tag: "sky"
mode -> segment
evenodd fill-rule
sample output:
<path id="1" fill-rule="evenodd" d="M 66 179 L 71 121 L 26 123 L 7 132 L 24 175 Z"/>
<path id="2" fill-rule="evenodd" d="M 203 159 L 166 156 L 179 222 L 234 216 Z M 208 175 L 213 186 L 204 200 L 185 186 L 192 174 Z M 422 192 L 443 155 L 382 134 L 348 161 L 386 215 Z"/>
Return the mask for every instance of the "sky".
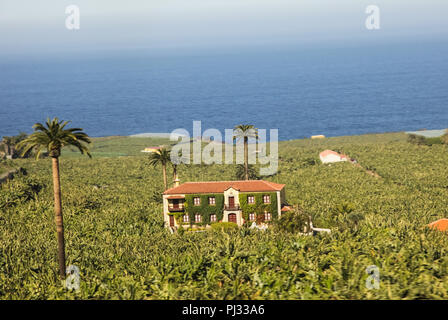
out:
<path id="1" fill-rule="evenodd" d="M 378 41 L 393 42 L 408 40 L 419 41 L 430 39 L 448 39 L 448 0 L 254 0 L 90 0 L 0 0 L 0 54 L 35 54 L 52 52 L 61 54 L 78 51 L 99 50 L 116 50 L 140 48 L 157 50 L 174 51 L 182 49 L 201 50 L 208 48 L 235 48 L 265 46 L 342 44 L 351 43 L 365 43 Z M 66 15 L 65 10 L 68 5 L 77 5 L 80 10 L 80 30 L 68 30 L 65 26 Z M 365 11 L 368 5 L 377 5 L 380 9 L 380 30 L 367 30 L 364 23 L 368 15 Z"/>

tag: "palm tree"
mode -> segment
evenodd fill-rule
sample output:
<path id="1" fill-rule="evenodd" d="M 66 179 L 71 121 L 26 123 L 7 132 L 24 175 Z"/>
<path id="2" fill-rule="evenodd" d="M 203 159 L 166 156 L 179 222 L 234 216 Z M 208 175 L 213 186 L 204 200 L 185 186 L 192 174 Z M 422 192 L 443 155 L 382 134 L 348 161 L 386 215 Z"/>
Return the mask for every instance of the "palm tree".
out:
<path id="1" fill-rule="evenodd" d="M 9 145 L 8 147 L 9 151 L 8 152 L 11 157 L 15 157 L 20 155 L 19 154 L 20 151 L 17 146 L 18 145 L 20 141 L 24 140 L 27 136 L 27 134 L 22 132 L 18 134 L 20 135 L 9 137 L 7 137 L 9 141 Z M 29 155 L 29 151 L 25 156 L 23 157 L 28 157 Z"/>
<path id="2" fill-rule="evenodd" d="M 165 190 L 167 190 L 167 164 L 171 162 L 170 156 L 170 152 L 167 148 L 163 147 L 154 152 L 149 155 L 149 164 L 155 166 L 160 163 L 162 166 L 163 177 L 164 185 Z"/>
<path id="3" fill-rule="evenodd" d="M 177 178 L 177 167 L 178 165 L 174 163 L 172 163 L 173 171 L 173 180 L 176 180 Z"/>
<path id="4" fill-rule="evenodd" d="M 175 183 L 177 179 L 178 181 L 178 176 L 177 174 L 178 170 L 178 166 L 182 163 L 187 163 L 185 162 L 189 159 L 181 153 L 180 156 L 178 153 L 177 157 L 173 158 L 171 158 L 174 155 L 170 153 L 170 158 L 170 162 L 173 168 L 173 180 Z"/>
<path id="5" fill-rule="evenodd" d="M 236 179 L 239 180 L 244 180 L 245 178 L 246 171 L 245 170 L 245 166 L 241 164 L 237 164 L 235 174 Z M 254 166 L 250 165 L 248 165 L 248 175 L 250 180 L 257 180 L 261 178 L 258 175 L 257 171 Z"/>
<path id="6" fill-rule="evenodd" d="M 234 139 L 238 140 L 243 139 L 244 145 L 244 160 L 245 176 L 245 180 L 249 180 L 248 156 L 248 142 L 249 138 L 258 138 L 258 133 L 256 128 L 252 125 L 249 125 L 241 124 L 234 127 Z"/>
<path id="7" fill-rule="evenodd" d="M 81 128 L 76 128 L 64 129 L 70 121 L 59 121 L 58 117 L 51 120 L 48 118 L 46 124 L 46 128 L 42 123 L 37 123 L 33 126 L 34 132 L 18 144 L 18 148 L 21 149 L 23 155 L 35 148 L 37 160 L 39 158 L 43 150 L 46 150 L 52 159 L 52 163 L 54 198 L 54 205 L 55 219 L 58 242 L 58 249 L 59 271 L 61 278 L 65 278 L 66 267 L 65 264 L 65 247 L 62 209 L 59 164 L 59 158 L 61 154 L 61 149 L 66 146 L 75 146 L 82 154 L 86 153 L 90 158 L 91 156 L 88 149 L 84 143 L 91 143 L 87 134 L 83 132 Z"/>

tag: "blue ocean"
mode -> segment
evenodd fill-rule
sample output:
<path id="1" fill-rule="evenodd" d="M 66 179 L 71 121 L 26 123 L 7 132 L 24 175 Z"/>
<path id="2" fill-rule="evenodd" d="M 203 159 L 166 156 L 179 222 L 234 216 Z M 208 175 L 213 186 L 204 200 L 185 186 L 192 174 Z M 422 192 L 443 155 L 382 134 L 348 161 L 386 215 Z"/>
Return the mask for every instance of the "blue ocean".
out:
<path id="1" fill-rule="evenodd" d="M 184 128 L 192 132 L 192 120 L 202 120 L 202 129 L 215 128 L 222 131 L 241 123 L 249 123 L 264 129 L 278 128 L 280 140 L 296 139 L 318 134 L 333 136 L 426 129 L 448 128 L 448 43 L 429 43 L 396 44 L 346 47 L 342 44 L 336 48 L 305 48 L 295 47 L 272 50 L 267 48 L 225 52 L 177 53 L 161 54 L 143 50 L 51 55 L 9 57 L 0 61 L 0 136 L 17 134 L 21 131 L 30 132 L 33 124 L 55 116 L 72 122 L 74 126 L 83 128 L 90 136 L 128 135 L 150 132 L 170 132 L 177 128 Z"/>

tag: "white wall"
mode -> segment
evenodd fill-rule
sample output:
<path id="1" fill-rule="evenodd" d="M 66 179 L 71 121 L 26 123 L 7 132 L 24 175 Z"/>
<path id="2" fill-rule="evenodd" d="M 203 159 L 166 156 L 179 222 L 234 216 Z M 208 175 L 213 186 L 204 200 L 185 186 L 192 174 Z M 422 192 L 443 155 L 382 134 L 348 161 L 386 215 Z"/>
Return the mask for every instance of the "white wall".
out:
<path id="1" fill-rule="evenodd" d="M 345 158 L 341 158 L 340 156 L 331 154 L 324 157 L 320 157 L 321 161 L 325 164 L 326 163 L 332 163 L 336 162 L 347 161 L 347 159 Z"/>

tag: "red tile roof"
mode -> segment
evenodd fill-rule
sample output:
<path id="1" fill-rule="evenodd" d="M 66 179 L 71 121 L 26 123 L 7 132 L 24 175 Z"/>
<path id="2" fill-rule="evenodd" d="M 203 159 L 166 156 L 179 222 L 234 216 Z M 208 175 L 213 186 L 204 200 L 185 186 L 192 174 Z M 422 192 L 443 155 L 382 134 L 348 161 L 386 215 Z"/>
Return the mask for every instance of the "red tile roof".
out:
<path id="1" fill-rule="evenodd" d="M 180 195 L 173 195 L 175 196 L 170 196 L 166 198 L 169 199 L 171 200 L 172 199 L 185 199 L 185 197 Z"/>
<path id="2" fill-rule="evenodd" d="M 165 191 L 163 194 L 167 195 L 170 194 L 186 194 L 209 193 L 222 193 L 231 187 L 242 192 L 246 192 L 281 191 L 285 185 L 262 180 L 246 180 L 242 181 L 224 181 L 202 182 L 188 182 L 172 188 Z"/>
<path id="3" fill-rule="evenodd" d="M 427 226 L 433 229 L 437 229 L 436 230 L 445 232 L 448 231 L 448 219 L 441 219 L 436 221 L 434 221 Z"/>

